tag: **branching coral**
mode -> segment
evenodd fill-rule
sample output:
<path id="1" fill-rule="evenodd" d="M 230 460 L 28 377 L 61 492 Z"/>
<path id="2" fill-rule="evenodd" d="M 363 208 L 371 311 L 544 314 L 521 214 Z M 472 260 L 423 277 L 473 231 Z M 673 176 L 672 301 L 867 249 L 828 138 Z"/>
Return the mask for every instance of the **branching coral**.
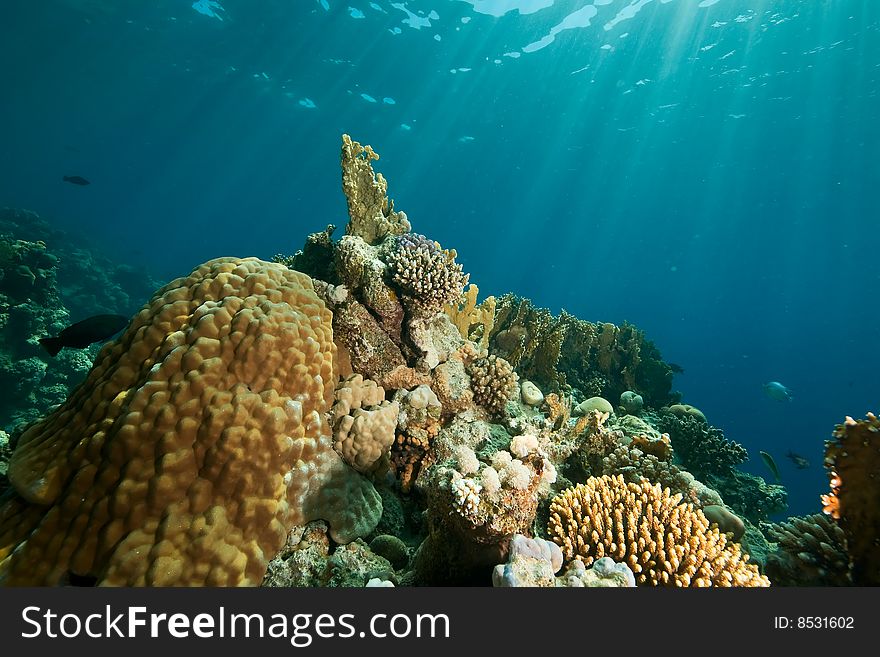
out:
<path id="1" fill-rule="evenodd" d="M 861 585 L 880 585 L 880 504 L 880 419 L 872 413 L 868 413 L 866 419 L 857 421 L 850 417 L 835 429 L 832 440 L 826 442 L 825 463 L 830 478 L 831 492 L 822 497 L 824 512 L 838 520 L 846 536 L 848 549 L 852 560 L 852 576 L 855 583 Z"/>
<path id="2" fill-rule="evenodd" d="M 845 534 L 834 520 L 823 514 L 815 514 L 807 517 L 792 517 L 779 524 L 765 524 L 763 529 L 769 540 L 778 544 L 776 550 L 767 556 L 766 573 L 775 586 L 845 586 L 851 584 Z"/>
<path id="3" fill-rule="evenodd" d="M 475 284 L 470 284 L 465 292 L 461 301 L 448 304 L 444 310 L 458 329 L 462 338 L 470 340 L 478 344 L 484 349 L 488 347 L 490 334 L 494 323 L 496 300 L 494 296 L 489 296 L 477 305 L 479 290 Z"/>
<path id="4" fill-rule="evenodd" d="M 390 243 L 385 260 L 389 269 L 391 281 L 400 291 L 410 310 L 421 316 L 431 316 L 441 311 L 448 304 L 457 303 L 468 280 L 469 276 L 463 273 L 462 266 L 455 262 L 456 253 L 454 249 L 450 250 L 441 249 L 437 243 L 419 234 L 409 233 L 397 237 Z"/>
<path id="5" fill-rule="evenodd" d="M 722 503 L 717 493 L 698 481 L 689 473 L 666 461 L 632 446 L 620 445 L 602 459 L 600 471 L 593 474 L 614 475 L 622 475 L 627 482 L 638 483 L 643 479 L 669 489 L 673 493 L 682 495 L 683 499 L 697 507 Z"/>
<path id="6" fill-rule="evenodd" d="M 621 476 L 594 478 L 567 490 L 552 501 L 548 528 L 549 538 L 559 544 L 567 561 L 580 557 L 587 566 L 604 556 L 626 563 L 633 571 L 639 584 L 678 586 L 768 586 L 769 582 L 741 551 L 739 544 L 730 544 L 717 528 L 710 529 L 710 524 L 702 512 L 689 503 L 679 504 L 681 497 L 648 482 L 626 483 Z"/>
<path id="7" fill-rule="evenodd" d="M 730 475 L 738 465 L 748 460 L 748 454 L 745 448 L 739 444 L 726 438 L 721 430 L 710 426 L 689 415 L 679 416 L 669 412 L 661 412 L 658 416 L 658 430 L 669 434 L 672 446 L 688 471 L 703 480 L 710 474 L 723 476 Z"/>
<path id="8" fill-rule="evenodd" d="M 347 200 L 350 219 L 346 229 L 347 234 L 359 236 L 369 244 L 375 244 L 389 235 L 399 235 L 410 231 L 410 225 L 405 214 L 394 210 L 394 204 L 387 196 L 387 182 L 381 173 L 375 174 L 372 168 L 372 162 L 379 159 L 379 155 L 368 145 L 364 147 L 344 133 L 342 140 L 341 161 L 343 190 Z"/>
<path id="9" fill-rule="evenodd" d="M 471 385 L 474 401 L 485 408 L 491 413 L 497 415 L 502 414 L 508 401 L 514 399 L 518 391 L 518 378 L 509 362 L 502 358 L 493 355 L 486 358 L 479 359 L 470 364 L 468 371 L 471 378 Z"/>
<path id="10" fill-rule="evenodd" d="M 381 515 L 381 500 L 371 484 L 345 465 L 333 449 L 325 413 L 331 404 L 336 376 L 330 312 L 315 294 L 310 279 L 281 265 L 253 259 L 217 258 L 161 288 L 133 319 L 121 337 L 103 347 L 88 378 L 61 407 L 24 432 L 9 464 L 9 478 L 16 495 L 0 506 L 0 581 L 7 584 L 57 584 L 69 576 L 92 578 L 100 584 L 144 585 L 259 585 L 272 556 L 281 548 L 291 527 L 320 517 L 329 521 L 333 539 L 344 543 L 371 531 Z"/>
<path id="11" fill-rule="evenodd" d="M 636 391 L 643 396 L 645 404 L 656 407 L 677 401 L 678 396 L 671 391 L 673 369 L 661 360 L 659 352 L 635 327 L 625 323 L 619 327 L 611 323 L 595 324 L 582 320 L 564 311 L 556 318 L 547 309 L 535 308 L 529 300 L 508 294 L 498 299 L 490 345 L 493 352 L 508 359 L 522 376 L 534 381 L 545 389 L 552 390 L 568 386 L 577 388 L 589 396 L 606 396 L 615 400 L 626 390 Z"/>

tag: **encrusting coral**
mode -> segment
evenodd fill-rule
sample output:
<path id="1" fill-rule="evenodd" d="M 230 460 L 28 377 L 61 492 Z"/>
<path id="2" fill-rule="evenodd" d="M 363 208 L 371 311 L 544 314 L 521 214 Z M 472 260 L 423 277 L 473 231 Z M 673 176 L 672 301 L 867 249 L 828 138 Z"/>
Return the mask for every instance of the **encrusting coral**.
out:
<path id="1" fill-rule="evenodd" d="M 830 493 L 822 496 L 823 511 L 838 521 L 846 536 L 848 550 L 851 557 L 852 579 L 856 585 L 880 585 L 880 499 L 880 418 L 869 412 L 864 420 L 856 420 L 850 417 L 835 428 L 832 440 L 826 442 L 825 465 L 829 475 L 831 489 Z"/>
<path id="2" fill-rule="evenodd" d="M 373 381 L 364 379 L 361 374 L 353 374 L 339 383 L 336 390 L 336 400 L 330 412 L 334 438 L 334 447 L 347 463 L 360 472 L 369 472 L 376 468 L 383 456 L 387 456 L 389 449 L 394 442 L 399 410 L 399 403 L 385 401 L 385 391 Z"/>
<path id="3" fill-rule="evenodd" d="M 328 521 L 332 538 L 345 543 L 372 530 L 381 515 L 381 500 L 370 483 L 346 466 L 334 450 L 326 414 L 332 401 L 336 376 L 330 314 L 305 275 L 255 258 L 218 258 L 158 290 L 117 340 L 104 345 L 87 379 L 61 407 L 28 429 L 21 437 L 9 463 L 9 481 L 16 494 L 0 508 L 0 582 L 7 584 L 57 584 L 75 576 L 110 585 L 259 585 L 270 560 L 284 544 L 289 528 L 319 517 Z"/>
<path id="4" fill-rule="evenodd" d="M 580 557 L 588 567 L 594 560 L 607 556 L 627 564 L 633 571 L 639 584 L 666 586 L 769 586 L 769 580 L 760 574 L 756 566 L 748 563 L 748 555 L 743 554 L 738 543 L 729 543 L 717 528 L 712 528 L 702 512 L 689 503 L 679 504 L 681 497 L 648 482 L 628 483 L 619 476 L 592 477 L 585 483 L 566 490 L 552 501 L 548 530 L 549 538 L 561 546 L 566 562 Z"/>

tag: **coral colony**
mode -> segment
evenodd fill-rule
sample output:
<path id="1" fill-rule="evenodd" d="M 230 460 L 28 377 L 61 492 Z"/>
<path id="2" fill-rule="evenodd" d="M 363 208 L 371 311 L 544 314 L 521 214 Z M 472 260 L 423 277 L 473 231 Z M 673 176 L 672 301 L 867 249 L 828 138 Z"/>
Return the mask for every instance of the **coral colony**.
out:
<path id="1" fill-rule="evenodd" d="M 270 262 L 255 258 L 216 257 L 155 291 L 118 337 L 88 351 L 61 350 L 58 362 L 34 351 L 35 339 L 56 332 L 71 319 L 57 290 L 58 259 L 40 239 L 1 238 L 0 314 L 5 330 L 0 375 L 26 382 L 0 409 L 11 434 L 0 433 L 0 584 L 13 585 L 99 584 L 103 585 L 356 586 L 479 584 L 502 586 L 746 586 L 880 583 L 876 526 L 880 424 L 874 416 L 838 426 L 826 453 L 831 485 L 823 514 L 771 523 L 768 516 L 786 509 L 786 490 L 738 469 L 749 454 L 671 390 L 675 366 L 665 363 L 656 347 L 634 326 L 587 322 L 564 312 L 558 317 L 513 294 L 479 300 L 479 291 L 456 261 L 457 253 L 414 231 L 407 214 L 394 208 L 385 179 L 372 168 L 378 154 L 344 135 L 341 162 L 349 216 L 344 236 L 334 240 L 335 225 L 309 236 L 302 250 Z M 107 279 L 102 288 L 121 297 L 104 312 L 126 305 L 121 286 Z M 4 234 L 19 231 L 15 211 L 4 211 Z M 193 5 L 201 12 L 218 8 L 210 2 Z"/>

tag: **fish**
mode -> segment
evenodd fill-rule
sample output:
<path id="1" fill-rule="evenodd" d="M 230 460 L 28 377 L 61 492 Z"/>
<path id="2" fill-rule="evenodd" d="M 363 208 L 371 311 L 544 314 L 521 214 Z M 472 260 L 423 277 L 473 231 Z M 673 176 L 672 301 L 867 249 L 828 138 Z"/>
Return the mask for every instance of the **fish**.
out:
<path id="1" fill-rule="evenodd" d="M 40 345 L 44 347 L 50 356 L 56 356 L 63 347 L 77 348 L 84 348 L 95 342 L 106 340 L 125 328 L 129 321 L 128 317 L 115 314 L 100 314 L 88 318 L 64 328 L 56 337 L 47 337 L 39 339 Z"/>
<path id="2" fill-rule="evenodd" d="M 760 456 L 765 464 L 774 476 L 777 483 L 780 481 L 780 477 L 778 468 L 774 460 L 770 454 L 764 451 L 759 451 Z"/>
<path id="3" fill-rule="evenodd" d="M 804 457 L 790 450 L 786 455 L 793 463 L 797 469 L 806 469 L 810 467 L 809 461 Z"/>
<path id="4" fill-rule="evenodd" d="M 782 384 L 776 381 L 772 381 L 762 385 L 763 390 L 767 397 L 776 401 L 792 401 L 793 399 L 792 391 Z"/>
<path id="5" fill-rule="evenodd" d="M 679 365 L 675 363 L 669 362 L 667 364 L 672 372 L 675 373 L 684 373 L 684 369 Z"/>
<path id="6" fill-rule="evenodd" d="M 80 176 L 63 176 L 63 181 L 72 183 L 73 184 L 83 186 L 91 184 L 90 181 Z"/>

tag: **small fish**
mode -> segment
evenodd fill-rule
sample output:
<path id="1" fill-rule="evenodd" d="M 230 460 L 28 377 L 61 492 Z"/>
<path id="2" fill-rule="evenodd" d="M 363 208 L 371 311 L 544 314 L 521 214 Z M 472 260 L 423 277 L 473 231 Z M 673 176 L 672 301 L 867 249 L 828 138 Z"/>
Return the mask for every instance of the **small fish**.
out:
<path id="1" fill-rule="evenodd" d="M 793 463 L 797 469 L 806 469 L 810 467 L 809 461 L 804 457 L 790 450 L 786 455 Z"/>
<path id="2" fill-rule="evenodd" d="M 84 348 L 95 342 L 108 339 L 123 329 L 129 323 L 129 318 L 121 315 L 111 314 L 102 314 L 93 316 L 64 328 L 57 337 L 48 337 L 40 339 L 39 342 L 52 357 L 56 356 L 63 347 Z"/>
<path id="3" fill-rule="evenodd" d="M 64 176 L 63 181 L 72 183 L 76 185 L 85 186 L 90 184 L 90 181 L 80 176 Z"/>
<path id="4" fill-rule="evenodd" d="M 776 401 L 792 401 L 793 398 L 792 391 L 782 384 L 776 381 L 773 381 L 763 384 L 762 388 L 767 397 Z"/>
<path id="5" fill-rule="evenodd" d="M 684 373 L 684 369 L 679 365 L 675 363 L 669 362 L 667 364 L 672 372 L 674 373 L 678 373 L 679 374 Z"/>
<path id="6" fill-rule="evenodd" d="M 780 477 L 778 468 L 774 460 L 770 454 L 764 451 L 760 451 L 759 453 L 763 461 L 768 468 L 774 476 L 777 483 L 780 481 Z"/>

